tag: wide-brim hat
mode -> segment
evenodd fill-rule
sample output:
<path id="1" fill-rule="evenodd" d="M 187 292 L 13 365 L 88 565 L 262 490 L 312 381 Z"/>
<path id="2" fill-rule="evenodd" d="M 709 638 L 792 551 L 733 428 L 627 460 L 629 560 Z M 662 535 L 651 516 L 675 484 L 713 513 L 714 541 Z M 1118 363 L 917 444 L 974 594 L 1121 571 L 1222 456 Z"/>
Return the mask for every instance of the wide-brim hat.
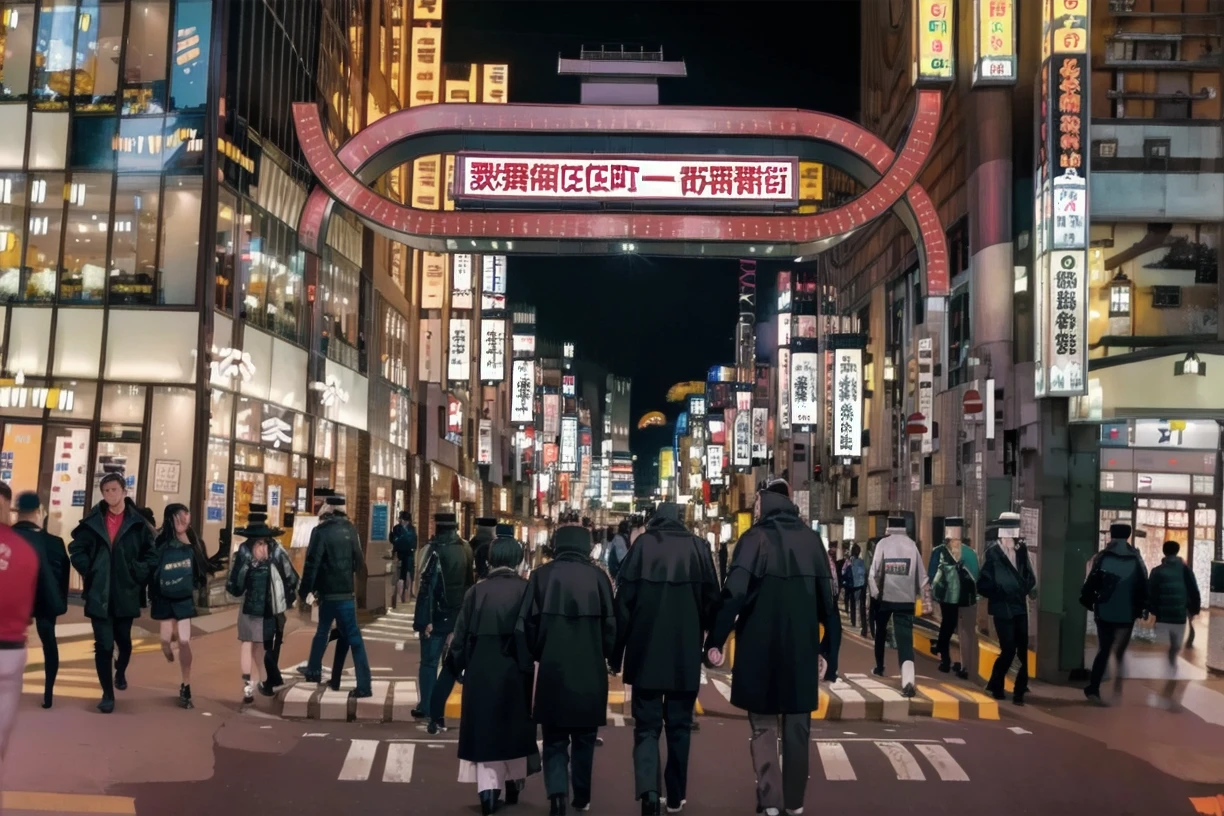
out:
<path id="1" fill-rule="evenodd" d="M 476 519 L 476 525 L 480 527 L 496 527 L 498 523 L 496 518 L 488 517 L 480 517 Z"/>
<path id="2" fill-rule="evenodd" d="M 514 525 L 508 524 L 497 524 L 495 530 L 496 535 L 500 537 L 509 537 L 513 538 L 515 535 L 515 529 Z"/>
<path id="3" fill-rule="evenodd" d="M 276 538 L 284 534 L 284 530 L 267 526 L 267 506 L 263 504 L 249 504 L 247 524 L 243 527 L 234 530 L 233 534 L 247 539 L 270 538 Z"/>

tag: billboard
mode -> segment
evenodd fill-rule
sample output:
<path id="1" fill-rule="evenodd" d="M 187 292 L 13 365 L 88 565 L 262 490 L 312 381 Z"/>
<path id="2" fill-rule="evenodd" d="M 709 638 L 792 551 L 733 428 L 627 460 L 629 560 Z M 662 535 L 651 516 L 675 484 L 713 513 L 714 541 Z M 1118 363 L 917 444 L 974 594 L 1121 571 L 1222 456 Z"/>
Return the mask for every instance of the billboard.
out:
<path id="1" fill-rule="evenodd" d="M 578 417 L 571 415 L 561 417 L 560 444 L 560 453 L 559 470 L 564 473 L 576 473 L 578 465 Z"/>
<path id="2" fill-rule="evenodd" d="M 452 255 L 452 290 L 451 307 L 457 309 L 473 309 L 472 256 L 467 254 Z"/>
<path id="3" fill-rule="evenodd" d="M 833 389 L 832 452 L 834 457 L 857 457 L 861 455 L 862 423 L 862 368 L 863 352 L 860 348 L 838 349 L 834 352 L 833 375 L 834 382 Z"/>
<path id="4" fill-rule="evenodd" d="M 812 351 L 794 351 L 791 355 L 790 378 L 790 421 L 796 429 L 805 431 L 816 425 L 818 420 L 820 377 L 819 372 L 819 353 Z"/>
<path id="5" fill-rule="evenodd" d="M 535 372 L 535 363 L 531 360 L 515 360 L 512 364 L 512 382 L 510 420 L 512 424 L 530 424 L 534 422 Z"/>
<path id="6" fill-rule="evenodd" d="M 471 377 L 470 364 L 471 357 L 470 348 L 471 320 L 452 317 L 449 324 L 449 336 L 447 374 L 447 379 L 454 382 L 469 382 Z"/>
<path id="7" fill-rule="evenodd" d="M 481 321 L 480 360 L 480 378 L 482 382 L 494 383 L 503 381 L 505 377 L 506 320 L 498 318 L 486 318 Z"/>

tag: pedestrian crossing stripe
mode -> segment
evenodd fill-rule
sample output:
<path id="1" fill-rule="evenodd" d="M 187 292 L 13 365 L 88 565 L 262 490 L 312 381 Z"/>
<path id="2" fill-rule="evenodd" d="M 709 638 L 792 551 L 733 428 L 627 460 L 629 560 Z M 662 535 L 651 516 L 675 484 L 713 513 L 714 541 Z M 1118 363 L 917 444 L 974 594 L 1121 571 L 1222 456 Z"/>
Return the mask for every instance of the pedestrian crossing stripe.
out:
<path id="1" fill-rule="evenodd" d="M 998 701 L 976 690 L 950 683 L 936 683 L 926 678 L 918 678 L 915 698 L 905 698 L 898 689 L 880 679 L 859 674 L 849 674 L 831 683 L 821 683 L 817 710 L 812 713 L 812 718 L 820 720 L 904 720 L 914 716 L 928 716 L 938 719 L 956 720 L 961 719 L 999 720 Z M 725 701 L 730 702 L 731 690 L 728 680 L 711 677 L 709 684 Z"/>

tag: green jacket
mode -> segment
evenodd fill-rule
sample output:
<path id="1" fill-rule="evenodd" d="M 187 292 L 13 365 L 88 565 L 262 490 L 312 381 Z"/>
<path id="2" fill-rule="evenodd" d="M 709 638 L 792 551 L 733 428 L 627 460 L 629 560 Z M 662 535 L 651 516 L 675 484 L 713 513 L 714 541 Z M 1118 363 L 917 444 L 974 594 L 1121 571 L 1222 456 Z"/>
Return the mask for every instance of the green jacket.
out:
<path id="1" fill-rule="evenodd" d="M 932 587 L 933 597 L 941 603 L 969 606 L 976 602 L 976 586 L 971 587 L 969 594 L 973 597 L 965 597 L 966 593 L 958 570 L 944 568 L 942 577 L 940 566 L 946 561 L 954 567 L 957 563 L 951 556 L 950 550 L 945 543 L 933 548 L 928 565 L 928 579 Z M 975 585 L 980 575 L 978 559 L 975 551 L 969 543 L 963 542 L 961 548 L 961 563 Z M 947 559 L 942 556 L 945 552 L 949 553 Z"/>
<path id="2" fill-rule="evenodd" d="M 158 553 L 155 546 L 154 532 L 130 499 L 125 499 L 126 505 L 123 522 L 114 541 L 109 538 L 104 513 L 109 512 L 104 502 L 96 506 L 75 528 L 68 551 L 72 566 L 83 578 L 86 616 L 95 619 L 139 617 L 141 591 L 158 565 Z"/>

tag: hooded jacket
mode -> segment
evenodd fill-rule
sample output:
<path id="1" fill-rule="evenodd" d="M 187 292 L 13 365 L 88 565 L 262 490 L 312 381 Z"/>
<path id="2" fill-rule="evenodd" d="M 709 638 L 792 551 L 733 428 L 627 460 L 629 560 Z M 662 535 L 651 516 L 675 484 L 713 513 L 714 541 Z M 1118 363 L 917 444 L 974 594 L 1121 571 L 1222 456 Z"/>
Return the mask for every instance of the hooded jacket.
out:
<path id="1" fill-rule="evenodd" d="M 140 617 L 141 591 L 157 567 L 158 557 L 153 529 L 146 521 L 130 498 L 125 498 L 124 518 L 113 543 L 108 533 L 104 513 L 109 512 L 105 502 L 99 503 L 74 529 L 68 551 L 71 564 L 82 577 L 86 616 L 95 619 Z"/>
<path id="2" fill-rule="evenodd" d="M 881 603 L 893 605 L 897 608 L 906 607 L 911 611 L 922 593 L 927 581 L 927 576 L 921 565 L 921 556 L 915 542 L 902 532 L 892 532 L 877 543 L 868 575 L 869 594 Z"/>

